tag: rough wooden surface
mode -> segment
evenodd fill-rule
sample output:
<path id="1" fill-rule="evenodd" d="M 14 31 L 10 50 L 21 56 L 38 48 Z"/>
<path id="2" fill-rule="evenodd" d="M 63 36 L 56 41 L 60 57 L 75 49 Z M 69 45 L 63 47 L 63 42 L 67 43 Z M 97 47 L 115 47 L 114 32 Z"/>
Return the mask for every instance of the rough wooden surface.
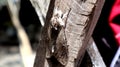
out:
<path id="1" fill-rule="evenodd" d="M 34 67 L 44 67 L 44 63 L 46 58 L 46 51 L 49 55 L 50 53 L 49 57 L 50 59 L 51 55 L 55 57 L 56 60 L 62 64 L 66 64 L 63 66 L 53 66 L 53 65 L 50 67 L 79 67 L 80 62 L 85 51 L 88 43 L 88 41 L 90 38 L 93 30 L 99 17 L 102 7 L 104 3 L 104 0 L 51 0 L 47 15 L 45 25 L 43 29 L 42 30 L 40 45 L 38 48 L 37 53 L 36 59 L 35 62 Z M 52 55 L 50 50 L 48 50 L 53 48 L 51 46 L 54 44 L 51 42 L 55 41 L 55 47 L 59 47 L 57 46 L 62 45 L 63 47 L 64 42 L 65 42 L 63 37 L 65 37 L 63 34 L 62 37 L 60 33 L 63 33 L 62 29 L 59 31 L 51 31 L 51 26 L 50 21 L 54 13 L 53 12 L 53 11 L 56 7 L 64 13 L 71 9 L 71 10 L 68 17 L 66 18 L 68 18 L 66 22 L 65 32 L 64 32 L 66 36 L 66 40 L 67 40 L 65 45 L 67 46 L 67 49 L 65 49 L 65 52 L 67 52 L 67 57 L 65 58 L 63 58 L 67 60 L 67 62 L 61 62 L 61 59 L 56 57 L 56 55 Z M 58 50 L 64 48 L 60 47 L 56 49 Z M 55 39 L 51 36 L 53 35 L 56 36 Z M 63 57 L 66 56 L 65 54 Z M 60 53 L 60 51 L 58 52 L 59 53 Z M 62 52 L 63 54 L 63 51 L 61 51 Z M 57 55 L 58 57 L 58 54 Z"/>
<path id="2" fill-rule="evenodd" d="M 79 63 L 82 61 L 80 60 L 82 55 L 84 52 L 83 48 L 84 49 L 86 49 L 86 47 L 90 39 L 95 26 L 97 22 L 101 12 L 102 8 L 104 4 L 105 0 L 98 0 L 95 5 L 95 7 L 92 13 L 89 17 L 89 19 L 90 19 L 88 24 L 84 30 L 86 33 L 84 34 L 86 34 L 84 39 L 82 43 L 83 46 L 80 48 L 77 60 L 76 61 L 76 66 L 78 64 L 79 67 Z"/>

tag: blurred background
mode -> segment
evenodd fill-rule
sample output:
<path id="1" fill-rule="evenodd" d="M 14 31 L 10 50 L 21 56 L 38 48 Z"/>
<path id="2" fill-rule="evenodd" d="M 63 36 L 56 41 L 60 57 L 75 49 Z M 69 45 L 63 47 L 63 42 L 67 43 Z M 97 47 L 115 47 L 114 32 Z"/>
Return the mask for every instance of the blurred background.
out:
<path id="1" fill-rule="evenodd" d="M 26 60 L 24 60 L 23 55 L 24 57 L 24 53 L 26 56 L 25 58 L 29 56 L 28 55 L 33 55 L 32 57 L 35 57 L 35 53 L 37 48 L 39 44 L 40 33 L 41 25 L 38 17 L 36 13 L 34 8 L 32 6 L 31 2 L 28 0 L 0 0 L 0 67 L 25 67 L 23 66 L 28 67 L 32 67 L 34 66 L 25 66 Z M 20 25 L 21 30 L 23 30 L 23 34 L 25 34 L 28 36 L 24 36 L 28 39 L 28 46 L 23 46 L 25 45 L 23 44 L 21 39 L 23 39 L 19 36 L 22 36 L 21 33 L 17 27 L 19 27 Z M 49 4 L 46 2 L 49 2 L 49 0 L 45 0 L 43 1 L 41 0 L 43 4 L 44 5 L 40 4 L 43 6 L 43 5 L 47 8 Z M 19 25 L 18 26 L 15 26 L 16 21 L 13 20 L 16 20 L 17 19 Z M 27 55 L 25 54 L 25 52 L 31 52 Z M 16 17 L 16 19 L 11 18 L 13 17 Z M 28 61 L 33 61 L 34 63 L 34 60 L 30 60 Z M 46 18 L 42 16 L 40 16 L 43 18 Z M 23 49 L 24 51 L 22 51 L 20 50 Z M 27 60 L 30 59 L 29 57 Z M 43 8 L 42 8 L 43 10 L 45 9 Z M 25 47 L 25 50 L 24 49 L 24 47 Z M 29 48 L 31 49 L 26 49 Z M 24 52 L 23 54 L 21 53 Z M 17 10 L 16 8 L 17 6 Z M 22 44 L 22 46 L 20 45 Z M 22 47 L 23 47 L 22 49 L 21 47 Z M 30 63 L 28 64 L 30 65 Z"/>

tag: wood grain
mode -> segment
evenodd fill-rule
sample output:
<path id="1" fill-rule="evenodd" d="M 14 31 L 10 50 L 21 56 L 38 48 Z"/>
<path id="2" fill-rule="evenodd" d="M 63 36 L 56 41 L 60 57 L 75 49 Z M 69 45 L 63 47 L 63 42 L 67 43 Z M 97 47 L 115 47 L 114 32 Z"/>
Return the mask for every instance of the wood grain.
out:
<path id="1" fill-rule="evenodd" d="M 83 56 L 87 46 L 89 40 L 91 36 L 98 19 L 100 15 L 104 2 L 104 0 L 51 0 L 51 1 L 47 14 L 45 25 L 42 30 L 40 45 L 45 47 L 39 48 L 38 49 L 35 64 L 35 66 L 34 67 L 44 67 L 43 64 L 45 61 L 43 60 L 47 59 L 45 57 L 47 51 L 50 55 L 50 56 L 52 55 L 49 49 L 51 49 L 52 44 L 51 43 L 53 39 L 51 36 L 51 34 L 50 21 L 52 17 L 54 8 L 58 8 L 60 10 L 64 13 L 70 9 L 71 9 L 70 13 L 66 22 L 67 22 L 65 30 L 65 32 L 67 43 L 66 42 L 67 49 L 64 49 L 64 47 L 59 47 L 62 46 L 63 46 L 65 41 L 64 40 L 64 35 L 61 34 L 63 29 L 62 29 L 56 34 L 54 31 L 52 35 L 57 35 L 59 36 L 54 40 L 55 42 L 55 46 L 56 46 L 58 51 L 55 51 L 58 53 L 53 55 L 58 62 L 65 66 L 61 66 L 62 67 L 79 67 Z M 60 56 L 65 52 L 67 52 L 67 57 L 61 58 Z M 58 66 L 54 66 L 57 67 L 60 67 Z M 51 67 L 55 67 L 53 66 L 51 66 Z M 65 62 L 62 61 L 64 60 Z M 65 54 L 64 56 L 66 56 Z M 42 66 L 41 65 L 42 63 Z"/>

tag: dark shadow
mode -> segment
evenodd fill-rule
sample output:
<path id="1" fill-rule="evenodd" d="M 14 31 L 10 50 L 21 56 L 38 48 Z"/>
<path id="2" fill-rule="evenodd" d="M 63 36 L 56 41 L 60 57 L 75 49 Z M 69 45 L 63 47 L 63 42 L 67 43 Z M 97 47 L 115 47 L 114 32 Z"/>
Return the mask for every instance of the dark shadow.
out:
<path id="1" fill-rule="evenodd" d="M 63 65 L 59 62 L 58 61 L 53 55 L 51 58 L 47 59 L 48 63 L 49 63 L 49 67 L 66 67 Z"/>
<path id="2" fill-rule="evenodd" d="M 88 52 L 86 51 L 82 61 L 80 65 L 80 67 L 93 67 L 90 57 L 88 54 Z"/>
<path id="3" fill-rule="evenodd" d="M 112 21 L 112 22 L 117 24 L 120 25 L 120 15 L 117 15 Z"/>
<path id="4" fill-rule="evenodd" d="M 7 6 L 2 6 L 0 10 L 0 45 L 5 46 L 18 46 L 18 41 L 15 28 L 14 27 L 12 24 L 12 23 L 9 12 Z"/>

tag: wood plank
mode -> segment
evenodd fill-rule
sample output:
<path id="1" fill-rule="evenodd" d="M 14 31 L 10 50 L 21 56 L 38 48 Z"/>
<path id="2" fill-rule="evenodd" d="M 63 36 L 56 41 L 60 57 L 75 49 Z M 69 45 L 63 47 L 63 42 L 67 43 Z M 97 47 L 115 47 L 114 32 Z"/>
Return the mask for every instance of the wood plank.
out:
<path id="1" fill-rule="evenodd" d="M 44 63 L 46 58 L 49 58 L 54 57 L 61 65 L 62 63 L 61 67 L 79 67 L 80 63 L 80 62 L 85 51 L 88 43 L 88 41 L 90 38 L 94 28 L 100 15 L 100 13 L 102 9 L 103 3 L 104 5 L 104 0 L 51 0 L 49 8 L 47 14 L 45 25 L 43 29 L 42 29 L 40 45 L 37 51 L 37 54 L 34 67 L 44 67 Z M 54 18 L 56 22 L 60 28 L 58 26 L 58 29 L 57 30 L 53 29 L 56 27 L 52 26 L 54 27 L 50 26 L 55 22 L 52 21 L 51 23 L 51 19 Z M 69 12 L 69 15 L 65 18 L 66 20 L 65 22 L 61 15 L 61 14 L 63 15 L 67 12 Z M 54 17 L 56 16 L 56 14 L 54 10 L 57 9 L 58 13 L 59 13 L 61 18 L 60 19 L 57 15 L 57 21 Z M 58 18 L 67 25 L 64 26 L 60 26 L 58 19 Z M 51 63 L 52 67 L 54 67 L 54 64 L 52 63 Z M 58 66 L 55 66 L 56 67 L 60 67 L 59 63 Z M 54 61 L 50 61 L 52 62 Z"/>

